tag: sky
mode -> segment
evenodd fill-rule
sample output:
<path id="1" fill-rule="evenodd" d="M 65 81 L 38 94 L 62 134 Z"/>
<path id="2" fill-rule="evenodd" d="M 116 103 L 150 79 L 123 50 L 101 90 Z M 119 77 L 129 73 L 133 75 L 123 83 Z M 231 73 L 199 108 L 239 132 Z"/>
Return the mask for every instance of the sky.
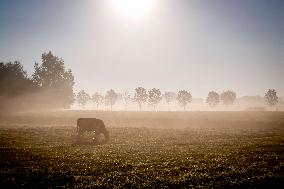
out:
<path id="1" fill-rule="evenodd" d="M 170 91 L 186 90 L 190 91 L 193 97 L 206 97 L 209 91 L 213 90 L 221 92 L 229 89 L 235 91 L 238 97 L 248 95 L 264 95 L 265 91 L 270 88 L 276 89 L 280 97 L 284 98 L 284 0 L 143 0 L 149 4 L 143 4 L 137 0 L 134 4 L 127 0 L 24 0 L 0 0 L 0 62 L 5 62 L 17 60 L 21 62 L 28 74 L 32 75 L 34 63 L 41 61 L 41 54 L 50 51 L 64 59 L 66 68 L 70 68 L 75 76 L 75 91 L 84 90 L 92 94 L 97 91 L 104 92 L 110 89 L 114 89 L 119 92 L 127 90 L 131 92 L 137 87 L 141 86 L 147 89 L 158 88 L 163 92 Z"/>

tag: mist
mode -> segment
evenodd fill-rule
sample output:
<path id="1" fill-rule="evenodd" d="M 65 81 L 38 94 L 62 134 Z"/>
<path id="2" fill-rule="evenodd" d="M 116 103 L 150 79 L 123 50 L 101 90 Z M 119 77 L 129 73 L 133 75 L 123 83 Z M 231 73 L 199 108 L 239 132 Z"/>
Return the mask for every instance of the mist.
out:
<path id="1" fill-rule="evenodd" d="M 284 84 L 284 0 L 213 0 L 51 0 L 47 1 L 31 0 L 0 0 L 0 184 L 0 188 L 283 188 L 284 184 Z"/>
<path id="2" fill-rule="evenodd" d="M 98 91 L 105 92 L 110 89 L 122 92 L 126 90 L 131 91 L 140 85 L 148 89 L 156 87 L 163 91 L 189 90 L 197 98 L 206 98 L 209 90 L 215 90 L 221 92 L 228 89 L 235 90 L 239 96 L 248 96 L 263 95 L 264 91 L 272 88 L 278 91 L 278 96 L 283 97 L 284 90 L 281 82 L 283 78 L 283 40 L 282 3 L 278 1 L 267 6 L 265 1 L 254 3 L 245 1 L 235 2 L 220 1 L 216 3 L 209 1 L 184 1 L 158 0 L 140 15 L 133 16 L 128 5 L 119 7 L 110 1 L 90 1 L 86 0 L 80 3 L 73 1 L 61 1 L 54 6 L 53 2 L 45 2 L 44 5 L 36 1 L 32 1 L 33 7 L 23 3 L 12 4 L 2 3 L 1 35 L 0 60 L 4 62 L 18 60 L 22 62 L 28 74 L 32 74 L 34 62 L 39 62 L 41 53 L 51 51 L 56 55 L 64 59 L 67 67 L 73 70 L 76 81 L 74 87 L 76 92 L 83 89 L 92 93 Z M 8 10 L 14 10 L 20 14 L 10 15 Z M 125 9 L 126 14 L 121 13 L 120 9 Z"/>

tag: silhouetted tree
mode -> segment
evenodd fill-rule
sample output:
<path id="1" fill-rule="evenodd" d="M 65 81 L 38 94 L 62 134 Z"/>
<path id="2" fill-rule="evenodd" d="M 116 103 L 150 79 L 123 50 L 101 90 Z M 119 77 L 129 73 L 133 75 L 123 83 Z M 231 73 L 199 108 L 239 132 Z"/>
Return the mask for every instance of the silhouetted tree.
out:
<path id="1" fill-rule="evenodd" d="M 154 88 L 152 89 L 148 92 L 148 102 L 150 106 L 154 106 L 153 107 L 156 112 L 156 110 L 158 104 L 162 99 L 161 93 L 159 89 Z"/>
<path id="2" fill-rule="evenodd" d="M 122 94 L 122 98 L 125 110 L 127 110 L 127 107 L 128 105 L 131 101 L 131 97 L 128 91 L 126 91 Z"/>
<path id="3" fill-rule="evenodd" d="M 84 108 L 86 104 L 90 99 L 90 95 L 83 90 L 82 89 L 79 93 L 78 91 L 77 97 L 77 101 L 80 106 Z"/>
<path id="4" fill-rule="evenodd" d="M 29 102 L 19 99 L 19 98 L 24 96 L 25 95 L 29 94 L 34 91 L 34 85 L 32 81 L 27 75 L 27 73 L 23 70 L 23 66 L 18 61 L 14 61 L 16 62 L 0 63 L 0 112 L 4 112 L 14 110 L 20 110 L 23 108 L 31 107 L 27 106 Z"/>
<path id="5" fill-rule="evenodd" d="M 134 101 L 138 103 L 139 109 L 141 112 L 142 104 L 146 102 L 148 97 L 146 89 L 142 87 L 139 87 L 135 89 Z"/>
<path id="6" fill-rule="evenodd" d="M 106 103 L 108 105 L 110 105 L 111 109 L 112 112 L 112 108 L 115 103 L 116 103 L 118 96 L 114 90 L 112 89 L 108 91 L 107 92 L 107 93 L 105 97 Z"/>
<path id="7" fill-rule="evenodd" d="M 220 102 L 220 98 L 218 93 L 214 91 L 210 91 L 208 94 L 208 96 L 206 100 L 206 103 L 212 108 L 216 107 L 219 103 Z"/>
<path id="8" fill-rule="evenodd" d="M 178 92 L 177 97 L 177 101 L 179 102 L 180 106 L 182 106 L 185 111 L 187 104 L 191 102 L 192 101 L 192 97 L 190 93 L 191 92 L 189 92 L 185 90 L 182 90 Z"/>
<path id="9" fill-rule="evenodd" d="M 30 93 L 32 86 L 33 88 L 33 84 L 32 79 L 28 78 L 26 71 L 23 70 L 23 67 L 20 62 L 16 61 L 15 62 L 1 63 L 0 64 L 0 96 L 14 97 L 17 96 L 21 95 L 29 91 Z"/>
<path id="10" fill-rule="evenodd" d="M 104 97 L 97 92 L 95 93 L 94 93 L 92 97 L 92 101 L 96 104 L 97 110 L 99 107 L 99 105 L 103 104 L 104 100 Z"/>
<path id="11" fill-rule="evenodd" d="M 39 90 L 47 93 L 49 97 L 52 97 L 53 101 L 52 105 L 56 107 L 64 108 L 68 107 L 73 103 L 74 99 L 73 87 L 74 83 L 74 77 L 70 69 L 66 70 L 65 68 L 63 59 L 59 58 L 55 56 L 50 52 L 42 54 L 42 63 L 39 65 L 37 62 L 34 67 L 35 70 L 32 76 L 34 83 L 38 86 Z"/>
<path id="12" fill-rule="evenodd" d="M 222 101 L 225 106 L 233 105 L 236 99 L 236 93 L 232 91 L 228 90 L 229 91 L 224 91 L 221 95 L 221 97 L 220 97 Z"/>
<path id="13" fill-rule="evenodd" d="M 265 99 L 268 105 L 268 106 L 272 107 L 276 105 L 278 103 L 278 99 L 279 99 L 277 95 L 277 93 L 275 89 L 269 89 L 265 94 Z"/>

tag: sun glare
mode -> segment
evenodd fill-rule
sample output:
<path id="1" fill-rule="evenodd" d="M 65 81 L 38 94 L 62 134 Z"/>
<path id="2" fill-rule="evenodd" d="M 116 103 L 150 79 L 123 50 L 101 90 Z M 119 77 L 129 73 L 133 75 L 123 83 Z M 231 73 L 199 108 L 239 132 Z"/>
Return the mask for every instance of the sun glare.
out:
<path id="1" fill-rule="evenodd" d="M 150 14 L 156 6 L 157 2 L 157 0 L 109 0 L 114 10 L 117 11 L 118 14 L 124 16 L 129 19 L 140 19 L 144 18 Z"/>

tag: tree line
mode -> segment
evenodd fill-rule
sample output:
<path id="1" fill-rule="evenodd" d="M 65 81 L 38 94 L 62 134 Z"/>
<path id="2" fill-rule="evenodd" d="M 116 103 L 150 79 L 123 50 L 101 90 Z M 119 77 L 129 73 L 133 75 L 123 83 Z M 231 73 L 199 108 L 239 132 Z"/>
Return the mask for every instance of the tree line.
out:
<path id="1" fill-rule="evenodd" d="M 105 96 L 97 92 L 90 96 L 85 90 L 78 91 L 76 98 L 79 105 L 84 108 L 88 102 L 92 102 L 96 104 L 97 109 L 102 105 L 109 106 L 111 110 L 118 100 L 120 94 L 126 111 L 128 105 L 132 102 L 136 102 L 140 111 L 142 110 L 142 106 L 146 104 L 152 107 L 155 112 L 159 104 L 164 97 L 166 104 L 171 105 L 175 100 L 185 111 L 188 104 L 192 103 L 192 96 L 190 92 L 191 91 L 181 90 L 176 93 L 174 92 L 165 92 L 163 95 L 160 90 L 161 89 L 154 88 L 148 91 L 142 87 L 137 87 L 132 98 L 128 91 L 121 94 L 117 93 L 112 89 L 108 90 Z M 236 92 L 230 90 L 226 90 L 220 94 L 214 91 L 210 91 L 206 99 L 206 103 L 213 109 L 221 103 L 226 107 L 231 106 L 235 103 L 237 97 Z M 275 90 L 270 88 L 265 95 L 265 99 L 268 105 L 272 107 L 276 105 L 279 99 Z"/>
<path id="2" fill-rule="evenodd" d="M 28 76 L 27 72 L 23 69 L 23 65 L 18 61 L 4 63 L 0 61 L 0 103 L 1 111 L 8 111 L 12 109 L 22 110 L 23 109 L 50 109 L 69 108 L 76 100 L 83 108 L 89 100 L 96 104 L 97 108 L 103 104 L 109 106 L 111 110 L 118 100 L 119 95 L 112 89 L 107 91 L 105 95 L 102 95 L 97 92 L 91 96 L 83 90 L 79 92 L 75 96 L 73 89 L 75 82 L 71 69 L 65 69 L 64 60 L 54 55 L 50 52 L 41 54 L 41 63 L 35 63 L 33 72 L 31 76 Z M 154 88 L 148 91 L 142 87 L 136 87 L 133 98 L 127 91 L 121 94 L 125 110 L 130 102 L 136 102 L 140 111 L 145 103 L 147 104 L 156 110 L 163 97 L 168 105 L 169 105 L 175 101 L 185 110 L 188 104 L 192 102 L 192 96 L 190 91 L 185 90 L 181 90 L 176 93 L 174 92 L 165 92 L 163 95 L 160 90 L 156 88 Z M 234 104 L 237 95 L 234 91 L 228 90 L 219 94 L 214 91 L 210 91 L 206 99 L 206 103 L 212 108 L 217 107 L 221 102 L 226 106 L 230 106 Z M 276 105 L 279 99 L 275 90 L 270 88 L 265 94 L 265 98 L 268 105 L 272 107 Z"/>

